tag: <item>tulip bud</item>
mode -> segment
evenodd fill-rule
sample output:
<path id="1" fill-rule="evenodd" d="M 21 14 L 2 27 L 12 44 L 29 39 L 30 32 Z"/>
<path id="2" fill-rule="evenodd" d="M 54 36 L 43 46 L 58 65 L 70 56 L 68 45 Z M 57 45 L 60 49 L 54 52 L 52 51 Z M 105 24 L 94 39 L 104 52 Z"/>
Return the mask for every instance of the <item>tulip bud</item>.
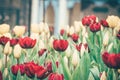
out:
<path id="1" fill-rule="evenodd" d="M 52 49 L 53 47 L 53 40 L 54 42 L 53 36 L 51 36 L 49 41 L 49 45 Z"/>
<path id="2" fill-rule="evenodd" d="M 38 33 L 39 35 L 39 25 L 37 24 L 31 24 L 31 32 L 34 33 Z"/>
<path id="3" fill-rule="evenodd" d="M 74 22 L 75 32 L 79 33 L 80 31 L 80 21 L 76 21 Z"/>
<path id="4" fill-rule="evenodd" d="M 4 54 L 7 55 L 9 54 L 10 48 L 10 42 L 8 41 L 5 46 L 4 49 Z"/>
<path id="5" fill-rule="evenodd" d="M 79 56 L 77 50 L 75 50 L 72 56 L 72 62 L 73 66 L 77 67 L 76 66 L 78 65 L 79 61 Z"/>
<path id="6" fill-rule="evenodd" d="M 72 35 L 74 33 L 75 33 L 74 27 L 72 25 L 69 30 L 69 34 Z"/>
<path id="7" fill-rule="evenodd" d="M 40 33 L 42 33 L 44 29 L 44 24 L 45 23 L 41 22 L 40 21 L 39 28 Z"/>
<path id="8" fill-rule="evenodd" d="M 108 45 L 109 39 L 109 34 L 110 33 L 106 32 L 103 38 L 103 45 L 106 46 Z"/>
<path id="9" fill-rule="evenodd" d="M 25 26 L 15 26 L 13 29 L 14 32 L 16 36 L 21 37 L 25 32 Z"/>
<path id="10" fill-rule="evenodd" d="M 120 69 L 118 69 L 118 73 L 120 73 Z"/>
<path id="11" fill-rule="evenodd" d="M 9 32 L 10 26 L 7 24 L 1 24 L 0 27 L 0 34 L 4 34 Z"/>
<path id="12" fill-rule="evenodd" d="M 72 53 L 71 52 L 70 46 L 68 46 L 68 47 L 65 52 L 66 52 L 66 56 L 69 57 L 70 57 Z"/>
<path id="13" fill-rule="evenodd" d="M 6 78 L 8 75 L 8 68 L 5 68 L 3 74 L 4 77 Z"/>
<path id="14" fill-rule="evenodd" d="M 14 53 L 14 57 L 18 59 L 18 57 L 19 59 L 21 55 L 21 51 L 22 49 L 18 43 L 17 45 L 15 45 L 13 52 Z"/>
<path id="15" fill-rule="evenodd" d="M 9 54 L 13 53 L 12 52 L 12 47 L 9 47 Z"/>
<path id="16" fill-rule="evenodd" d="M 68 59 L 65 55 L 64 57 L 64 61 L 67 66 L 68 64 Z"/>
<path id="17" fill-rule="evenodd" d="M 104 71 L 101 76 L 100 79 L 101 80 L 107 80 L 106 73 L 105 71 Z"/>
<path id="18" fill-rule="evenodd" d="M 108 47 L 108 51 L 107 49 L 108 52 L 112 49 L 113 43 L 111 43 Z"/>
<path id="19" fill-rule="evenodd" d="M 46 49 L 46 47 L 43 41 L 44 40 L 39 40 L 39 49 Z"/>
<path id="20" fill-rule="evenodd" d="M 39 34 L 37 33 L 32 33 L 30 36 L 30 38 L 34 39 L 32 40 L 36 39 L 38 42 L 39 38 Z"/>
<path id="21" fill-rule="evenodd" d="M 49 33 L 49 28 L 47 23 L 44 23 L 44 31 L 46 34 Z"/>
<path id="22" fill-rule="evenodd" d="M 85 51 L 85 48 L 83 44 L 82 44 L 80 52 L 81 56 L 82 57 Z"/>
<path id="23" fill-rule="evenodd" d="M 11 39 L 12 37 L 10 33 L 6 33 L 2 35 L 6 37 L 7 37 Z"/>
<path id="24" fill-rule="evenodd" d="M 2 65 L 3 65 L 1 58 L 0 60 L 0 71 L 2 69 Z"/>

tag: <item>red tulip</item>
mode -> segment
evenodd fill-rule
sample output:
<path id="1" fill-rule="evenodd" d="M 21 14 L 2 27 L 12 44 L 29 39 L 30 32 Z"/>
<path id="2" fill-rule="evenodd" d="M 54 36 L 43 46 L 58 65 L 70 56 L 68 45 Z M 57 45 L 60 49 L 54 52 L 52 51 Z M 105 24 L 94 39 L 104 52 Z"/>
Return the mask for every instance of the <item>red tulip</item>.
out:
<path id="1" fill-rule="evenodd" d="M 86 44 L 80 43 L 80 44 L 75 46 L 78 51 L 81 51 L 82 44 L 83 44 L 85 49 L 87 49 L 88 45 Z"/>
<path id="2" fill-rule="evenodd" d="M 64 78 L 63 74 L 53 73 L 51 73 L 48 78 L 48 80 L 64 80 Z"/>
<path id="3" fill-rule="evenodd" d="M 94 15 L 88 15 L 90 16 L 86 16 L 82 18 L 82 24 L 85 25 L 89 26 L 91 24 L 96 22 L 96 16 Z"/>
<path id="4" fill-rule="evenodd" d="M 104 52 L 102 55 L 102 59 L 103 61 L 107 66 L 107 67 L 116 69 L 120 69 L 120 54 L 117 54 L 113 53 L 109 54 L 108 52 Z"/>
<path id="5" fill-rule="evenodd" d="M 100 21 L 100 22 L 104 27 L 108 27 L 108 22 L 107 21 L 103 19 L 103 20 Z"/>
<path id="6" fill-rule="evenodd" d="M 35 74 L 36 75 L 38 79 L 42 79 L 46 77 L 48 74 L 46 69 L 43 68 L 45 67 L 39 66 L 40 65 L 33 63 L 35 62 L 27 62 L 29 63 L 25 63 L 25 72 L 28 77 L 33 78 L 34 78 Z"/>
<path id="7" fill-rule="evenodd" d="M 2 74 L 0 70 L 0 80 L 3 80 Z"/>
<path id="8" fill-rule="evenodd" d="M 65 34 L 65 30 L 63 29 L 60 30 L 60 35 L 64 36 L 63 35 Z"/>
<path id="9" fill-rule="evenodd" d="M 36 43 L 36 39 L 34 40 L 29 37 L 24 37 L 26 38 L 21 38 L 19 39 L 19 43 L 21 47 L 26 49 L 33 48 L 34 47 Z"/>
<path id="10" fill-rule="evenodd" d="M 52 62 L 48 62 L 46 63 L 45 64 L 46 68 L 47 66 L 47 71 L 49 72 L 53 72 L 52 67 Z M 60 62 L 56 61 L 56 67 L 58 68 L 59 63 Z"/>
<path id="11" fill-rule="evenodd" d="M 101 28 L 101 24 L 99 23 L 94 23 L 90 25 L 90 29 L 92 32 L 96 32 L 100 30 Z"/>
<path id="12" fill-rule="evenodd" d="M 53 41 L 53 46 L 56 51 L 65 51 L 67 49 L 68 45 L 68 41 L 66 40 L 61 40 L 63 39 L 59 40 L 57 39 Z"/>
<path id="13" fill-rule="evenodd" d="M 40 50 L 39 50 L 38 54 L 40 55 L 38 56 L 42 56 L 44 53 L 44 51 L 45 53 L 47 49 L 42 49 Z"/>
<path id="14" fill-rule="evenodd" d="M 117 34 L 117 38 L 120 39 L 120 29 Z"/>
<path id="15" fill-rule="evenodd" d="M 75 33 L 71 35 L 73 41 L 76 42 L 78 41 L 79 35 Z"/>
<path id="16" fill-rule="evenodd" d="M 7 37 L 4 36 L 0 37 L 0 44 L 4 46 L 10 39 Z"/>
<path id="17" fill-rule="evenodd" d="M 17 44 L 19 40 L 17 39 L 11 39 L 10 42 L 10 46 L 13 46 Z"/>
<path id="18" fill-rule="evenodd" d="M 15 75 L 17 75 L 18 71 L 19 70 L 22 76 L 23 74 L 24 76 L 25 70 L 24 69 L 24 65 L 22 64 L 15 64 L 17 65 L 13 65 L 11 68 L 12 73 Z"/>

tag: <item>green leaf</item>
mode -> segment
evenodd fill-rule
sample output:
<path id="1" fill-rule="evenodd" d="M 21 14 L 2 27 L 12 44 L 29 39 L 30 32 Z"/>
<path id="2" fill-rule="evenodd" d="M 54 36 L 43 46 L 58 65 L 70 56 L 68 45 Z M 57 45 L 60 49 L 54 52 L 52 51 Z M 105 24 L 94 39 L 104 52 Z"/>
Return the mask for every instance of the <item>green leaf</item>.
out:
<path id="1" fill-rule="evenodd" d="M 63 60 L 65 59 L 61 58 L 62 59 L 61 62 L 64 75 L 65 79 L 66 80 L 71 80 L 71 76 L 69 68 L 68 68 L 67 64 L 65 64 Z"/>
<path id="2" fill-rule="evenodd" d="M 81 72 L 80 79 L 83 80 L 88 80 L 89 75 L 90 71 L 89 69 L 90 67 L 90 58 L 88 53 L 85 53 L 82 57 L 80 63 L 80 74 Z"/>
<path id="3" fill-rule="evenodd" d="M 94 67 L 90 69 L 90 71 L 92 74 L 95 80 L 100 80 L 99 75 L 99 71 L 97 67 L 95 65 Z"/>
<path id="4" fill-rule="evenodd" d="M 39 59 L 39 63 L 40 65 L 44 64 L 44 63 L 46 56 L 47 53 L 45 52 Z"/>
<path id="5" fill-rule="evenodd" d="M 21 75 L 19 69 L 17 75 L 16 80 L 21 80 Z"/>
<path id="6" fill-rule="evenodd" d="M 82 74 L 80 72 L 80 65 L 78 65 L 72 74 L 72 79 L 70 80 L 80 80 L 80 76 L 78 75 Z"/>

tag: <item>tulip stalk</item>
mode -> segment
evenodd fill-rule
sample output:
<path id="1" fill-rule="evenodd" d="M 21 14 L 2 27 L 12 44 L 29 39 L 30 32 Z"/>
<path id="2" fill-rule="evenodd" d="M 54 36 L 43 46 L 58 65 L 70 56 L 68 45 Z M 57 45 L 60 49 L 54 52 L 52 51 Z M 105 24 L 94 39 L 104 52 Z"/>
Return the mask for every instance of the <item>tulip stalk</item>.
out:
<path id="1" fill-rule="evenodd" d="M 114 69 L 116 78 L 116 80 L 119 80 L 119 74 L 117 69 Z"/>
<path id="2" fill-rule="evenodd" d="M 5 68 L 7 68 L 7 53 L 5 56 Z"/>

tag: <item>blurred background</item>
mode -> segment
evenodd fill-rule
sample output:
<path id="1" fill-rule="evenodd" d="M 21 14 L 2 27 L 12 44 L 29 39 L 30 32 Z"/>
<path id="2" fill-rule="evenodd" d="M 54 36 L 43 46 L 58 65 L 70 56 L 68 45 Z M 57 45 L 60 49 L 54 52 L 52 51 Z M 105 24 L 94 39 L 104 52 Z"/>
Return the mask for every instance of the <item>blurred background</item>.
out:
<path id="1" fill-rule="evenodd" d="M 37 24 L 41 22 L 47 22 L 50 28 L 52 28 L 54 31 L 54 33 L 57 33 L 61 26 L 68 25 L 72 26 L 74 23 L 74 21 L 78 21 L 82 19 L 83 16 L 88 15 L 95 14 L 99 19 L 103 19 L 107 18 L 108 15 L 113 15 L 120 16 L 120 0 L 0 0 L 0 24 L 4 23 L 8 23 L 11 27 L 11 28 L 15 26 L 16 25 L 24 25 L 28 27 L 29 30 L 30 28 L 30 24 Z"/>

